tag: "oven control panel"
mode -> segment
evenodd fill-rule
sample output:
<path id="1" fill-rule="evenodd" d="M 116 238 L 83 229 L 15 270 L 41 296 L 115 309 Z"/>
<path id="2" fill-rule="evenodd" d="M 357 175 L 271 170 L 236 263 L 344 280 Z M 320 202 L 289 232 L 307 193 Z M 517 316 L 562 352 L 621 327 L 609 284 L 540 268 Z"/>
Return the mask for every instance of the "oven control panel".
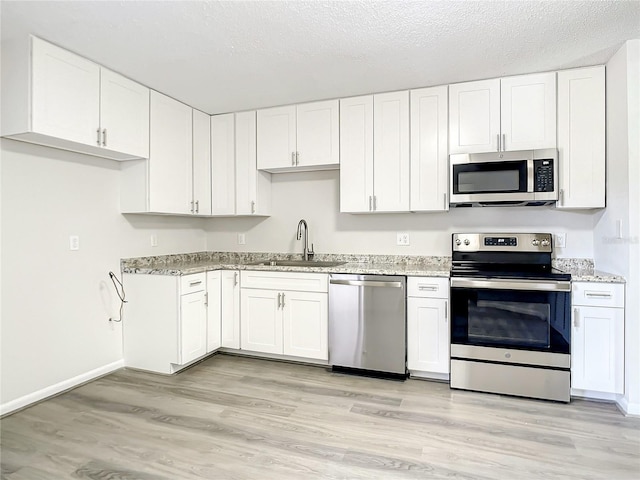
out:
<path id="1" fill-rule="evenodd" d="M 506 234 L 502 233 L 494 234 L 488 234 L 472 233 L 466 234 L 458 233 L 452 235 L 452 251 L 471 252 L 493 251 L 494 252 L 502 251 L 507 252 L 552 252 L 552 237 L 550 233 L 522 233 Z"/>

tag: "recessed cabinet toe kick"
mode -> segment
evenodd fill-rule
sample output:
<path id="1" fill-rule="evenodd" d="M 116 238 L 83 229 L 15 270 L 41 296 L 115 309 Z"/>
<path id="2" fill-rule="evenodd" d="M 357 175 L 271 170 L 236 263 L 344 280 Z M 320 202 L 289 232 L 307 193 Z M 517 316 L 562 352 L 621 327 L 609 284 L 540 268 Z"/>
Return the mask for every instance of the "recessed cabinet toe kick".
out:
<path id="1" fill-rule="evenodd" d="M 329 281 L 329 362 L 334 370 L 356 373 L 365 373 L 394 378 L 406 378 L 406 276 L 356 275 L 344 275 L 332 274 Z"/>

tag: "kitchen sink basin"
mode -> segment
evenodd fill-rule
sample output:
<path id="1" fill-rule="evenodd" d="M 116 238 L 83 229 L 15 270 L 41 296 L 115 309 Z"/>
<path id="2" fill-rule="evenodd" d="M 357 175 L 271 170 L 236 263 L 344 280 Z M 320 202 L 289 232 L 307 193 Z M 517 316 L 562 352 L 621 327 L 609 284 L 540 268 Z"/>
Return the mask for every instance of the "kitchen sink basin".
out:
<path id="1" fill-rule="evenodd" d="M 348 262 L 340 261 L 335 261 L 295 260 L 264 260 L 266 261 L 261 261 L 249 263 L 248 265 L 263 266 L 273 266 L 296 267 L 333 267 L 343 265 Z"/>

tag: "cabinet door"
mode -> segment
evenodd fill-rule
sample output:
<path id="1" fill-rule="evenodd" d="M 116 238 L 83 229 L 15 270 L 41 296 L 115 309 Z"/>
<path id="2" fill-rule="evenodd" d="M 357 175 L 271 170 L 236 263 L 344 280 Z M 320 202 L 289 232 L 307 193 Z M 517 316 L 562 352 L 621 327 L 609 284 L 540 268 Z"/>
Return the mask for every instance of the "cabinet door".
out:
<path id="1" fill-rule="evenodd" d="M 210 115 L 193 109 L 193 191 L 194 213 L 202 215 L 211 215 L 211 138 Z"/>
<path id="2" fill-rule="evenodd" d="M 408 297 L 407 302 L 407 364 L 409 369 L 425 372 L 448 374 L 450 354 L 449 347 L 449 329 L 447 300 L 442 299 Z"/>
<path id="3" fill-rule="evenodd" d="M 373 160 L 373 95 L 344 99 L 340 99 L 340 211 L 352 213 L 372 211 L 374 167 Z"/>
<path id="4" fill-rule="evenodd" d="M 150 110 L 151 114 L 150 137 L 149 182 L 149 203 L 151 212 L 183 214 L 191 214 L 192 206 L 192 108 L 160 93 L 151 90 Z"/>
<path id="5" fill-rule="evenodd" d="M 315 293 L 286 291 L 282 293 L 283 315 L 283 353 L 287 355 L 324 360 L 328 360 L 328 296 L 324 293 Z"/>
<path id="6" fill-rule="evenodd" d="M 410 175 L 411 182 L 410 195 L 410 211 L 441 211 L 448 210 L 448 146 L 447 115 L 448 109 L 447 86 L 441 86 L 411 91 L 411 152 Z"/>
<path id="7" fill-rule="evenodd" d="M 296 166 L 304 167 L 333 165 L 337 168 L 340 162 L 339 143 L 339 104 L 338 100 L 324 101 L 297 105 L 297 150 Z"/>
<path id="8" fill-rule="evenodd" d="M 205 300 L 205 291 L 200 291 L 181 296 L 179 340 L 180 348 L 180 364 L 185 364 L 207 353 L 207 318 Z"/>
<path id="9" fill-rule="evenodd" d="M 612 393 L 624 393 L 624 310 L 620 308 L 612 308 L 579 306 L 573 308 L 573 320 L 571 350 L 571 386 L 576 389 Z"/>
<path id="10" fill-rule="evenodd" d="M 556 148 L 556 81 L 555 72 L 502 78 L 501 83 L 501 125 L 502 141 L 501 150 L 506 151 L 531 149 Z"/>
<path id="11" fill-rule="evenodd" d="M 221 329 L 222 307 L 221 291 L 222 293 L 221 277 L 222 271 L 212 271 L 207 273 L 207 278 L 206 282 L 207 288 L 207 353 L 217 350 L 221 345 Z"/>
<path id="12" fill-rule="evenodd" d="M 240 340 L 240 297 L 239 272 L 235 271 L 221 271 L 221 327 L 222 337 L 221 342 L 223 347 L 238 349 L 241 347 Z"/>
<path id="13" fill-rule="evenodd" d="M 560 197 L 556 208 L 605 208 L 605 66 L 598 66 L 558 72 L 558 147 L 560 171 L 559 180 Z"/>
<path id="14" fill-rule="evenodd" d="M 100 142 L 98 138 L 100 97 L 100 67 L 96 64 L 37 38 L 33 38 L 32 51 L 32 111 L 31 128 L 34 132 L 88 145 L 99 146 Z"/>
<path id="15" fill-rule="evenodd" d="M 100 96 L 100 127 L 102 131 L 102 146 L 110 150 L 125 153 L 142 158 L 149 158 L 149 89 L 107 69 L 101 67 Z"/>
<path id="16" fill-rule="evenodd" d="M 273 290 L 247 289 L 242 287 L 241 292 L 241 349 L 266 353 L 283 354 L 282 321 L 282 312 L 280 301 L 281 292 Z"/>
<path id="17" fill-rule="evenodd" d="M 259 170 L 290 168 L 295 166 L 296 139 L 296 106 L 285 106 L 259 110 L 257 112 L 257 166 Z"/>
<path id="18" fill-rule="evenodd" d="M 235 123 L 234 114 L 211 116 L 211 158 L 212 170 L 211 174 L 212 194 L 212 215 L 235 215 Z"/>
<path id="19" fill-rule="evenodd" d="M 498 150 L 498 137 L 500 133 L 500 79 L 494 79 L 482 81 L 449 85 L 449 116 L 450 154 L 465 153 L 494 152 Z"/>
<path id="20" fill-rule="evenodd" d="M 257 170 L 256 157 L 256 111 L 236 113 L 235 119 L 236 187 L 236 215 L 269 215 L 271 210 L 271 174 Z"/>
<path id="21" fill-rule="evenodd" d="M 403 91 L 378 95 L 374 95 L 374 196 L 373 207 L 375 211 L 384 212 L 396 212 L 409 211 L 410 188 L 409 173 L 409 91 Z"/>

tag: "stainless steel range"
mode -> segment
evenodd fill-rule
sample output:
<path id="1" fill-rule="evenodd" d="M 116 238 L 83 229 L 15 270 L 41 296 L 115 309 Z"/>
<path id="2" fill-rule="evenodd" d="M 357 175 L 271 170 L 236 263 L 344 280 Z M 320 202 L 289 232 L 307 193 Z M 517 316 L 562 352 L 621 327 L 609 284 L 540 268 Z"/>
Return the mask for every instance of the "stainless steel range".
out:
<path id="1" fill-rule="evenodd" d="M 570 334 L 571 328 L 570 275 L 556 271 L 551 267 L 552 235 L 547 233 L 529 234 L 525 233 L 467 234 L 452 234 L 451 307 L 451 388 L 464 389 L 570 402 Z"/>

